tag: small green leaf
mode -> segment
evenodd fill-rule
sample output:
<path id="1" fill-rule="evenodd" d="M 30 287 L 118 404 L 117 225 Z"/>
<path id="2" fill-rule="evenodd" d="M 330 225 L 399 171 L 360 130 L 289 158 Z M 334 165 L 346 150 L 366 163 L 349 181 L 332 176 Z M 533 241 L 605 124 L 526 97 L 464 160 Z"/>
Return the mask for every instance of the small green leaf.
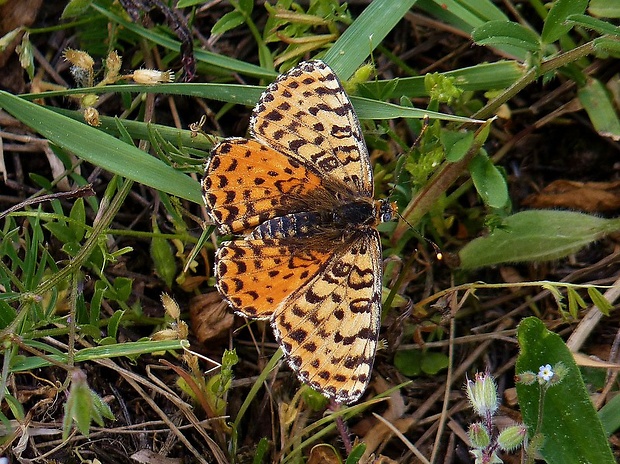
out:
<path id="1" fill-rule="evenodd" d="M 364 442 L 356 444 L 347 457 L 345 464 L 355 464 L 359 463 L 364 454 L 366 450 L 367 446 Z"/>
<path id="2" fill-rule="evenodd" d="M 519 324 L 517 333 L 520 350 L 516 365 L 516 373 L 531 372 L 539 372 L 540 367 L 548 364 L 555 366 L 561 362 L 567 370 L 560 382 L 546 387 L 545 391 L 541 433 L 544 437 L 540 451 L 547 463 L 586 463 L 611 464 L 615 462 L 600 421 L 598 418 L 572 354 L 558 335 L 547 330 L 542 322 L 533 316 L 525 319 Z M 521 411 L 530 436 L 536 432 L 541 386 L 537 381 L 530 385 L 517 383 L 516 387 Z"/>
<path id="3" fill-rule="evenodd" d="M 579 309 L 582 309 L 588 306 L 587 305 L 581 296 L 577 292 L 573 287 L 567 287 L 568 307 L 569 314 L 575 319 L 579 318 L 578 317 L 578 313 Z"/>
<path id="4" fill-rule="evenodd" d="M 564 303 L 564 297 L 557 286 L 552 283 L 544 283 L 541 287 L 548 291 L 549 291 L 552 296 L 556 302 L 558 307 L 559 311 L 564 311 L 566 305 Z"/>
<path id="5" fill-rule="evenodd" d="M 0 301 L 0 330 L 5 328 L 14 321 L 15 317 L 17 316 L 17 312 L 8 303 L 4 301 Z"/>
<path id="6" fill-rule="evenodd" d="M 440 138 L 442 146 L 444 147 L 446 160 L 450 162 L 454 162 L 458 161 L 464 157 L 473 144 L 474 140 L 474 134 L 471 132 L 460 132 L 443 129 L 441 132 Z"/>
<path id="7" fill-rule="evenodd" d="M 153 219 L 153 230 L 155 234 L 151 241 L 150 250 L 151 257 L 153 261 L 157 275 L 165 282 L 168 288 L 172 286 L 176 272 L 176 264 L 174 254 L 172 248 L 167 239 L 163 238 L 159 235 L 159 230 L 154 217 Z"/>
<path id="8" fill-rule="evenodd" d="M 611 311 L 613 307 L 611 303 L 601 294 L 599 290 L 593 287 L 589 287 L 588 290 L 589 297 L 599 310 L 602 313 L 606 316 L 609 316 Z"/>
<path id="9" fill-rule="evenodd" d="M 176 8 L 180 9 L 183 8 L 192 7 L 200 4 L 200 5 L 204 4 L 204 0 L 178 0 L 180 1 L 176 4 Z"/>
<path id="10" fill-rule="evenodd" d="M 395 353 L 394 360 L 394 366 L 403 374 L 409 377 L 419 376 L 422 371 L 422 353 L 418 350 L 399 350 Z"/>
<path id="11" fill-rule="evenodd" d="M 86 228 L 84 227 L 86 219 L 86 216 L 83 198 L 78 198 L 75 202 L 72 208 L 70 213 L 70 217 L 75 222 L 70 224 L 71 229 L 72 229 L 75 241 L 80 241 L 85 237 Z"/>
<path id="12" fill-rule="evenodd" d="M 65 406 L 65 417 L 63 422 L 63 434 L 64 439 L 69 436 L 71 419 L 75 422 L 78 429 L 84 436 L 88 436 L 90 427 L 91 417 L 92 400 L 87 382 L 86 375 L 82 370 L 75 370 L 72 374 L 71 384 L 68 397 Z M 69 419 L 67 425 L 67 418 Z M 66 425 L 70 427 L 64 427 Z"/>
<path id="13" fill-rule="evenodd" d="M 75 243 L 74 231 L 67 225 L 54 222 L 50 222 L 43 225 L 43 227 L 51 232 L 53 236 L 63 243 Z"/>
<path id="14" fill-rule="evenodd" d="M 24 408 L 21 402 L 16 398 L 12 395 L 5 391 L 4 399 L 9 407 L 10 410 L 14 417 L 19 420 L 24 420 L 25 414 Z M 11 422 L 7 421 L 9 426 L 5 431 L 10 429 L 10 423 Z"/>
<path id="15" fill-rule="evenodd" d="M 616 141 L 620 140 L 620 121 L 614 107 L 612 99 L 602 83 L 596 79 L 589 79 L 588 83 L 578 91 L 578 97 L 589 117 L 594 127 L 600 135 L 611 138 Z"/>
<path id="16" fill-rule="evenodd" d="M 126 302 L 131 294 L 133 282 L 132 279 L 127 278 L 123 277 L 117 277 L 113 283 L 113 290 L 109 288 L 108 293 L 109 291 L 108 297 L 117 301 Z"/>
<path id="17" fill-rule="evenodd" d="M 239 9 L 248 16 L 252 13 L 255 1 L 251 0 L 239 0 Z"/>
<path id="18" fill-rule="evenodd" d="M 506 182 L 504 177 L 497 168 L 485 154 L 481 152 L 470 162 L 469 167 L 470 173 L 475 187 L 482 199 L 484 203 L 493 208 L 501 208 L 507 204 L 508 200 L 508 191 Z"/>
<path id="19" fill-rule="evenodd" d="M 23 27 L 19 27 L 10 31 L 0 38 L 0 52 L 4 52 L 8 46 L 14 42 L 14 40 L 24 29 Z"/>
<path id="20" fill-rule="evenodd" d="M 53 189 L 51 182 L 46 178 L 38 174 L 34 173 L 29 173 L 28 175 L 31 180 L 44 189 L 50 191 L 54 190 Z"/>
<path id="21" fill-rule="evenodd" d="M 609 34 L 613 36 L 620 36 L 620 27 L 614 25 L 608 22 L 594 18 L 590 16 L 586 15 L 572 15 L 568 18 L 567 22 L 585 27 L 585 28 L 593 30 L 601 34 Z M 590 6 L 590 11 L 592 10 Z M 618 10 L 620 13 L 620 8 Z M 620 3 L 617 5 L 620 6 Z"/>
<path id="22" fill-rule="evenodd" d="M 532 30 L 515 22 L 510 21 L 494 20 L 486 23 L 476 28 L 472 32 L 472 38 L 478 45 L 510 45 L 532 52 L 539 51 L 541 46 L 539 36 Z"/>
<path id="23" fill-rule="evenodd" d="M 108 328 L 107 332 L 109 337 L 116 338 L 118 329 L 122 318 L 126 311 L 120 310 L 116 310 L 108 322 Z"/>
<path id="24" fill-rule="evenodd" d="M 267 454 L 270 447 L 269 441 L 266 437 L 262 437 L 259 441 L 255 451 L 254 450 L 254 455 L 252 463 L 255 464 L 263 464 L 268 456 Z"/>
<path id="25" fill-rule="evenodd" d="M 245 22 L 245 18 L 243 14 L 239 11 L 233 11 L 226 14 L 220 18 L 212 28 L 211 33 L 213 34 L 220 35 L 241 25 Z"/>
<path id="26" fill-rule="evenodd" d="M 22 38 L 21 44 L 16 47 L 16 51 L 19 56 L 19 60 L 22 68 L 26 70 L 31 81 L 34 77 L 34 58 L 33 56 L 32 45 L 29 39 L 29 33 L 25 33 Z"/>
<path id="27" fill-rule="evenodd" d="M 442 370 L 447 368 L 449 364 L 449 358 L 445 354 L 437 352 L 433 352 L 429 351 L 424 353 L 422 358 L 421 369 L 425 374 L 434 375 Z"/>
<path id="28" fill-rule="evenodd" d="M 103 426 L 103 418 L 106 418 L 110 420 L 115 420 L 116 418 L 110 407 L 94 390 L 90 390 L 91 397 L 92 401 L 93 411 L 93 417 L 96 417 L 95 421 L 96 421 L 98 425 Z"/>
<path id="29" fill-rule="evenodd" d="M 63 10 L 61 17 L 63 19 L 68 19 L 77 17 L 82 14 L 86 12 L 93 0 L 70 0 Z"/>
<path id="30" fill-rule="evenodd" d="M 469 269 L 509 262 L 546 261 L 562 258 L 574 252 L 607 234 L 620 229 L 620 219 L 605 219 L 576 212 L 545 210 L 522 211 L 506 218 L 501 228 L 497 228 L 487 236 L 475 239 L 466 245 L 459 253 L 462 269 Z"/>
<path id="31" fill-rule="evenodd" d="M 598 414 L 605 431 L 608 436 L 620 429 L 620 395 L 616 395 L 604 406 L 599 410 Z"/>
<path id="32" fill-rule="evenodd" d="M 555 0 L 545 20 L 541 36 L 542 43 L 549 44 L 555 42 L 562 36 L 569 32 L 573 25 L 566 23 L 568 16 L 574 14 L 583 14 L 588 4 L 588 0 Z"/>

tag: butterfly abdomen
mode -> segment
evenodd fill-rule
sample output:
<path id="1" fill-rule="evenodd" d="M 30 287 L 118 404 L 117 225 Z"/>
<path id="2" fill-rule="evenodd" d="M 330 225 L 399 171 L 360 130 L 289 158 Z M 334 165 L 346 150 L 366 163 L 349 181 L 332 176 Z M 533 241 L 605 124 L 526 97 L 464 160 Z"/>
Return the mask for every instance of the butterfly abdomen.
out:
<path id="1" fill-rule="evenodd" d="M 320 214 L 313 212 L 302 212 L 289 214 L 271 219 L 264 222 L 255 228 L 249 236 L 250 239 L 279 239 L 293 237 L 307 237 L 316 234 L 319 228 L 321 221 Z"/>

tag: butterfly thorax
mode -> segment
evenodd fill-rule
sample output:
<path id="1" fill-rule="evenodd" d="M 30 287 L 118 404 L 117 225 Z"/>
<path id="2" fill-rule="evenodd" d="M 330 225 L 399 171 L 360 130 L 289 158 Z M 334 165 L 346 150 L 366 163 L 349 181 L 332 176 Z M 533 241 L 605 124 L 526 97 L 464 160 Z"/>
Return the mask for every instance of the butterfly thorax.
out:
<path id="1" fill-rule="evenodd" d="M 393 206 L 385 200 L 376 201 L 368 198 L 361 198 L 356 200 L 340 205 L 332 212 L 328 213 L 327 218 L 335 227 L 350 228 L 356 228 L 368 226 L 375 227 L 378 223 L 392 221 L 393 213 Z"/>
<path id="2" fill-rule="evenodd" d="M 396 206 L 386 200 L 377 201 L 363 197 L 344 203 L 335 205 L 330 209 L 293 213 L 266 220 L 253 230 L 249 237 L 253 239 L 268 239 L 292 237 L 302 238 L 315 236 L 320 234 L 339 235 L 346 236 L 360 230 L 364 230 L 370 227 L 375 227 L 378 223 L 392 220 Z"/>

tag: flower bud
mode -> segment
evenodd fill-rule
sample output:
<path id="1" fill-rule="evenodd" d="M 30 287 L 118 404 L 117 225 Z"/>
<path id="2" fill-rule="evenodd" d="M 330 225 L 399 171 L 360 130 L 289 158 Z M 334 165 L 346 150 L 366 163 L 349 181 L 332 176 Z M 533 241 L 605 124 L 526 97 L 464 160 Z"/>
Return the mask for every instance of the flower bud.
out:
<path id="1" fill-rule="evenodd" d="M 99 114 L 98 110 L 92 107 L 87 107 L 84 111 L 84 118 L 87 124 L 94 127 L 98 127 L 101 123 L 99 118 Z"/>
<path id="2" fill-rule="evenodd" d="M 171 71 L 162 71 L 146 69 L 135 70 L 132 76 L 134 81 L 141 84 L 149 84 L 168 83 L 174 81 L 174 73 Z"/>
<path id="3" fill-rule="evenodd" d="M 534 384 L 537 380 L 537 375 L 530 371 L 526 371 L 519 374 L 515 375 L 515 382 L 520 383 L 526 385 L 530 385 Z"/>
<path id="4" fill-rule="evenodd" d="M 490 443 L 490 435 L 486 427 L 482 423 L 478 422 L 470 425 L 468 432 L 468 436 L 472 447 L 479 449 L 483 449 L 487 447 Z"/>
<path id="5" fill-rule="evenodd" d="M 87 53 L 83 51 L 70 49 L 65 49 L 63 53 L 64 58 L 68 61 L 73 65 L 79 68 L 87 70 L 92 69 L 94 65 L 94 61 L 92 57 Z"/>
<path id="6" fill-rule="evenodd" d="M 106 72 L 105 79 L 112 80 L 118 76 L 122 63 L 122 59 L 118 54 L 116 49 L 108 54 L 106 61 Z"/>
<path id="7" fill-rule="evenodd" d="M 474 382 L 468 379 L 466 387 L 467 396 L 476 414 L 482 417 L 487 417 L 487 415 L 493 415 L 499 406 L 499 403 L 497 395 L 497 389 L 493 377 L 489 374 L 476 373 Z"/>
<path id="8" fill-rule="evenodd" d="M 523 442 L 527 433 L 527 428 L 521 424 L 508 427 L 501 432 L 498 438 L 498 444 L 501 449 L 505 451 L 511 451 L 517 449 Z"/>

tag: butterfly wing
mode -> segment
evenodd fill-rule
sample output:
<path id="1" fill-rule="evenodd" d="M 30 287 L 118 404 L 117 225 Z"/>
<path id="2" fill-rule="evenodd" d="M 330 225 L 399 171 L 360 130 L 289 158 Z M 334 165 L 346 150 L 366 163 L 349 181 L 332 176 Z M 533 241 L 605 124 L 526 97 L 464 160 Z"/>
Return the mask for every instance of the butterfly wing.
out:
<path id="1" fill-rule="evenodd" d="M 297 242 L 293 243 L 289 240 L 267 239 L 249 239 L 244 240 L 228 241 L 221 244 L 216 254 L 215 274 L 218 291 L 235 311 L 244 316 L 254 318 L 270 318 L 275 310 L 297 290 L 302 287 L 324 267 L 330 256 L 330 252 L 314 250 L 300 247 Z"/>
<path id="2" fill-rule="evenodd" d="M 382 267 L 379 236 L 376 230 L 370 229 L 354 236 L 350 243 L 345 244 L 322 266 L 316 274 L 278 306 L 273 315 L 272 324 L 276 337 L 284 351 L 289 364 L 302 380 L 317 390 L 341 403 L 350 403 L 358 400 L 368 385 L 374 360 L 380 326 Z"/>
<path id="3" fill-rule="evenodd" d="M 250 123 L 250 129 L 254 137 L 264 144 L 309 166 L 326 179 L 337 181 L 357 195 L 372 197 L 373 193 L 372 169 L 359 122 L 351 103 L 335 73 L 322 61 L 307 61 L 299 64 L 296 68 L 281 76 L 269 86 L 262 96 L 254 110 Z"/>
<path id="4" fill-rule="evenodd" d="M 220 233 L 228 234 L 246 231 L 271 218 L 285 214 L 295 209 L 295 203 L 306 203 L 316 189 L 323 190 L 321 179 L 297 161 L 255 141 L 238 138 L 225 140 L 214 148 L 202 181 L 203 197 L 210 215 L 218 227 Z"/>

